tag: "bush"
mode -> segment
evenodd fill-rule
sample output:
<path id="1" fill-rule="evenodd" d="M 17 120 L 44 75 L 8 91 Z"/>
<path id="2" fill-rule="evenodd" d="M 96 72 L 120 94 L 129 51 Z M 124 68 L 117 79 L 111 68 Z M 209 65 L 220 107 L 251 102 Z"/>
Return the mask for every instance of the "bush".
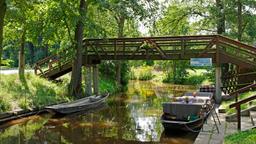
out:
<path id="1" fill-rule="evenodd" d="M 154 78 L 154 75 L 152 73 L 153 68 L 152 68 L 148 66 L 141 68 L 141 71 L 140 69 L 138 79 L 143 81 L 150 80 Z"/>
<path id="2" fill-rule="evenodd" d="M 170 73 L 166 73 L 168 74 L 165 74 L 163 79 L 162 82 L 165 83 L 173 83 L 173 75 Z"/>
<path id="3" fill-rule="evenodd" d="M 117 85 L 116 84 L 115 80 L 108 79 L 104 78 L 101 78 L 100 81 L 99 85 L 99 89 L 100 93 L 105 93 L 107 92 L 112 94 L 117 92 L 120 91 Z"/>
<path id="4" fill-rule="evenodd" d="M 137 77 L 136 77 L 134 69 L 132 69 L 129 74 L 129 79 L 132 80 L 137 80 Z"/>
<path id="5" fill-rule="evenodd" d="M 185 84 L 192 85 L 198 85 L 202 84 L 202 82 L 207 78 L 203 75 L 194 75 L 189 77 L 185 80 Z"/>

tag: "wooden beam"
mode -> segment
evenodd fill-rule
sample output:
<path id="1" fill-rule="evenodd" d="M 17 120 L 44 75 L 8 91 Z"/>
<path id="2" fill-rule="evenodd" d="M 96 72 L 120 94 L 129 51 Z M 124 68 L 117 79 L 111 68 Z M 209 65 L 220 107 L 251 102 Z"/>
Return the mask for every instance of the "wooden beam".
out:
<path id="1" fill-rule="evenodd" d="M 145 41 L 154 46 L 152 47 L 154 48 L 161 54 L 164 59 L 166 59 L 167 58 L 166 53 L 157 45 L 158 44 L 153 41 L 149 39 L 146 39 Z"/>

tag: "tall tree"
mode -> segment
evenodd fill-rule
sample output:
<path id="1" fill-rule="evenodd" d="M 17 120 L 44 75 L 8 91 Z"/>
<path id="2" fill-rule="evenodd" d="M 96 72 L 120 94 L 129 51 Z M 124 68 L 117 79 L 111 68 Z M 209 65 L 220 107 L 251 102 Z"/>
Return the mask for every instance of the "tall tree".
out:
<path id="1" fill-rule="evenodd" d="M 85 16 L 87 4 L 85 1 L 86 0 L 80 0 L 79 12 L 79 16 L 75 31 L 75 55 L 73 61 L 72 72 L 70 84 L 70 94 L 77 97 L 80 97 L 82 93 L 81 82 L 82 81 L 81 79 L 82 61 L 82 57 L 83 39 L 83 28 L 84 30 L 83 18 L 85 18 Z"/>
<path id="2" fill-rule="evenodd" d="M 18 34 L 16 34 L 16 38 L 20 40 L 18 41 L 19 49 L 19 65 L 18 69 L 20 79 L 24 79 L 25 67 L 25 44 L 26 40 L 27 26 L 29 25 L 27 22 L 28 17 L 30 17 L 32 13 L 33 9 L 33 2 L 29 1 L 21 0 L 11 0 L 13 1 L 9 1 L 8 10 L 8 23 L 12 23 L 15 25 L 15 29 Z M 13 35 L 15 35 L 14 33 Z"/>
<path id="3" fill-rule="evenodd" d="M 216 0 L 217 14 L 217 34 L 221 34 L 225 33 L 225 16 L 224 7 L 223 0 Z"/>
<path id="4" fill-rule="evenodd" d="M 5 15 L 7 7 L 6 4 L 5 0 L 0 0 L 0 67 L 2 63 L 2 59 L 3 45 L 3 36 L 4 22 Z"/>
<path id="5" fill-rule="evenodd" d="M 242 13 L 242 4 L 241 0 L 237 0 L 237 38 L 240 42 L 242 39 L 242 30 L 243 26 Z"/>
<path id="6" fill-rule="evenodd" d="M 149 2 L 148 0 L 145 4 L 145 2 L 136 0 L 128 0 L 130 1 L 125 0 L 121 0 L 117 1 L 107 0 L 107 4 L 104 6 L 113 16 L 117 25 L 117 37 L 119 38 L 126 37 L 124 36 L 124 32 L 125 22 L 126 24 L 127 20 L 134 19 L 138 19 L 143 20 L 141 19 L 148 17 L 146 16 L 150 16 L 147 10 L 147 5 L 153 4 L 157 4 L 155 0 Z M 122 64 L 120 61 L 117 61 L 116 64 L 116 79 L 117 85 L 121 86 L 121 78 L 125 76 L 121 76 L 121 72 Z"/>

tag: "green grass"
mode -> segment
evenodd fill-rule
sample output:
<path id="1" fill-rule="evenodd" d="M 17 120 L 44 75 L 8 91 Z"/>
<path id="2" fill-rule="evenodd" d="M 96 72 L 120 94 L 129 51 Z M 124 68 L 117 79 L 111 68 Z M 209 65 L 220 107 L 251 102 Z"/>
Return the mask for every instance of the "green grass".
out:
<path id="1" fill-rule="evenodd" d="M 32 74 L 26 74 L 24 82 L 19 79 L 17 74 L 12 74 L 10 75 L 0 75 L 0 112 L 4 112 L 12 110 L 19 108 L 26 109 L 35 108 L 39 108 L 48 105 L 56 103 L 70 100 L 70 97 L 68 97 L 68 93 L 66 84 L 65 79 L 63 83 L 56 84 L 45 79 L 39 77 Z"/>
<path id="2" fill-rule="evenodd" d="M 225 142 L 223 143 L 228 144 L 255 144 L 256 142 L 256 129 L 252 129 L 252 130 L 245 131 L 243 132 L 239 132 L 225 137 Z"/>
<path id="3" fill-rule="evenodd" d="M 100 93 L 103 93 L 107 92 L 111 94 L 115 93 L 120 91 L 115 81 L 110 79 L 105 78 L 101 78 L 99 84 L 99 89 Z"/>
<path id="4" fill-rule="evenodd" d="M 131 70 L 129 74 L 130 79 L 133 80 L 138 80 L 136 79 L 143 81 L 152 80 L 154 77 L 153 71 L 153 67 L 149 66 L 140 66 L 142 67 L 135 68 L 131 68 Z"/>
<path id="5" fill-rule="evenodd" d="M 222 107 L 226 109 L 226 113 L 228 114 L 232 114 L 236 112 L 235 108 L 230 109 L 229 106 L 231 104 L 235 102 L 235 100 L 231 100 L 229 101 L 225 101 L 221 103 Z M 247 98 L 256 94 L 256 91 L 249 91 L 251 92 L 247 92 L 240 95 L 239 98 L 241 100 Z M 249 104 L 250 103 L 246 103 L 241 105 L 241 110 L 242 110 L 246 109 L 250 107 Z M 254 100 L 253 105 L 256 105 L 256 103 Z"/>

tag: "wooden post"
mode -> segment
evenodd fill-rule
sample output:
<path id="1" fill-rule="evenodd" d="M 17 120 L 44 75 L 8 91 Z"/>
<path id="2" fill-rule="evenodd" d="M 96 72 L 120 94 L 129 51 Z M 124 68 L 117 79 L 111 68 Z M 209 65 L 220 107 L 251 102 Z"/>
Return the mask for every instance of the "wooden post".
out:
<path id="1" fill-rule="evenodd" d="M 236 93 L 235 98 L 235 102 L 239 101 L 238 100 L 239 93 Z"/>
<path id="2" fill-rule="evenodd" d="M 98 69 L 97 65 L 93 65 L 93 80 L 94 94 L 97 95 L 99 94 L 99 90 L 98 79 Z"/>
<path id="3" fill-rule="evenodd" d="M 85 77 L 86 91 L 85 92 L 86 96 L 91 96 L 92 94 L 92 70 L 91 66 L 86 66 L 86 77 Z"/>
<path id="4" fill-rule="evenodd" d="M 237 120 L 238 124 L 237 127 L 240 132 L 241 129 L 241 112 L 240 114 L 241 111 L 240 106 L 239 104 L 236 108 L 237 112 Z"/>
<path id="5" fill-rule="evenodd" d="M 221 89 L 221 73 L 220 58 L 220 49 L 218 45 L 215 46 L 217 47 L 216 54 L 216 61 L 215 76 L 215 99 L 216 103 L 220 104 L 221 102 L 221 97 L 222 99 L 221 94 L 222 96 Z"/>
<path id="6" fill-rule="evenodd" d="M 218 102 L 218 105 L 221 101 L 221 67 L 220 66 L 216 66 L 215 71 L 215 75 L 216 79 L 215 82 L 216 80 L 215 89 L 215 98 L 217 104 Z"/>

